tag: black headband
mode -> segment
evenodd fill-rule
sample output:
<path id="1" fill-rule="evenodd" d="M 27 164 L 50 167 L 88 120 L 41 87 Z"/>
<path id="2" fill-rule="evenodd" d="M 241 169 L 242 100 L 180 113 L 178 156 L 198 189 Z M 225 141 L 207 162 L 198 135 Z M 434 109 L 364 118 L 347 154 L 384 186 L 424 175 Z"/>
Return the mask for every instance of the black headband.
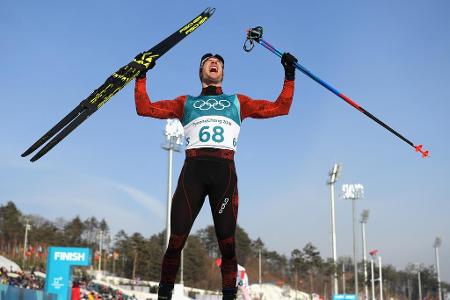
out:
<path id="1" fill-rule="evenodd" d="M 201 59 L 200 65 L 200 69 L 201 68 L 206 60 L 212 57 L 217 58 L 222 64 L 224 67 L 224 61 L 223 57 L 218 54 L 206 53 L 208 54 L 203 55 Z"/>

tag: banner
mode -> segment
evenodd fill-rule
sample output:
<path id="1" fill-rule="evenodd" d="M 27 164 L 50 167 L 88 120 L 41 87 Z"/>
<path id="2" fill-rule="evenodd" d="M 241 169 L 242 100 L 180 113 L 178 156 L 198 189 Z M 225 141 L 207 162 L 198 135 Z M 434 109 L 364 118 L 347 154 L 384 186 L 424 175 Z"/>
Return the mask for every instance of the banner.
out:
<path id="1" fill-rule="evenodd" d="M 92 256 L 91 249 L 87 248 L 59 247 L 49 247 L 47 261 L 47 275 L 45 283 L 45 292 L 58 295 L 58 300 L 70 300 L 72 284 L 72 266 L 91 266 Z"/>

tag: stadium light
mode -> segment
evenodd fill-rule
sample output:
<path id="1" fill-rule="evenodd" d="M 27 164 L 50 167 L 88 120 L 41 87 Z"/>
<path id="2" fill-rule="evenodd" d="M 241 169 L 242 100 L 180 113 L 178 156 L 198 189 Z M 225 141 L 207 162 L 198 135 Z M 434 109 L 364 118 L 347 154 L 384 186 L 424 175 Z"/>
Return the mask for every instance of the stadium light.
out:
<path id="1" fill-rule="evenodd" d="M 170 237 L 170 217 L 172 194 L 172 173 L 173 155 L 173 151 L 180 152 L 182 142 L 184 135 L 184 131 L 183 127 L 178 119 L 168 119 L 166 124 L 164 133 L 166 140 L 162 147 L 163 149 L 168 151 L 168 176 L 167 199 L 166 226 L 165 250 L 168 246 Z"/>
<path id="2" fill-rule="evenodd" d="M 361 213 L 361 218 L 360 222 L 362 226 L 362 233 L 363 253 L 363 257 L 364 277 L 364 287 L 365 299 L 367 300 L 369 296 L 368 291 L 368 287 L 367 283 L 368 279 L 367 268 L 366 245 L 366 241 L 365 224 L 367 223 L 369 216 L 369 210 L 363 210 L 362 215 Z"/>
<path id="3" fill-rule="evenodd" d="M 339 178 L 342 167 L 342 165 L 338 164 L 334 164 L 333 169 L 329 173 L 330 179 L 327 184 L 330 185 L 330 194 L 331 216 L 332 238 L 332 251 L 334 268 L 333 275 L 333 294 L 338 294 L 338 287 L 337 264 L 336 241 L 336 231 L 335 208 L 335 200 L 334 185 L 338 178 Z"/>
<path id="4" fill-rule="evenodd" d="M 357 298 L 359 294 L 358 283 L 357 261 L 356 252 L 356 217 L 355 206 L 356 200 L 363 198 L 364 194 L 364 188 L 362 184 L 345 184 L 342 186 L 343 198 L 348 200 L 352 200 L 353 227 L 353 249 L 354 271 L 354 278 L 355 294 Z"/>
<path id="5" fill-rule="evenodd" d="M 436 237 L 433 247 L 435 248 L 436 267 L 437 276 L 438 286 L 438 291 L 439 295 L 438 299 L 441 300 L 442 300 L 442 295 L 441 284 L 440 275 L 439 256 L 439 248 L 441 247 L 442 241 L 440 237 Z"/>

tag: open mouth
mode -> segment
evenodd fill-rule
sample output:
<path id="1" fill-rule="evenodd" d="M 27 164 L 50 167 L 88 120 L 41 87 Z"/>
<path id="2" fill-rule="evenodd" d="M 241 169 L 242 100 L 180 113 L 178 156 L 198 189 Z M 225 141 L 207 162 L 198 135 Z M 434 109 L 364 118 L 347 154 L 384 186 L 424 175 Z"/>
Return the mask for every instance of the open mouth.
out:
<path id="1" fill-rule="evenodd" d="M 217 67 L 211 67 L 209 70 L 210 73 L 217 73 L 218 71 Z"/>

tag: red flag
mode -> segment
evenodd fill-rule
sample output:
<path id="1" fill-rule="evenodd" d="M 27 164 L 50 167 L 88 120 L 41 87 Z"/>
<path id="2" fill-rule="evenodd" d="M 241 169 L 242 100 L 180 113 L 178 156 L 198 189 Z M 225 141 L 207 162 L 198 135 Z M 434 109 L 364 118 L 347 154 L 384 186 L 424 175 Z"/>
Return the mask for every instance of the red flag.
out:
<path id="1" fill-rule="evenodd" d="M 217 258 L 215 261 L 216 265 L 219 267 L 221 267 L 222 259 L 221 258 Z"/>

